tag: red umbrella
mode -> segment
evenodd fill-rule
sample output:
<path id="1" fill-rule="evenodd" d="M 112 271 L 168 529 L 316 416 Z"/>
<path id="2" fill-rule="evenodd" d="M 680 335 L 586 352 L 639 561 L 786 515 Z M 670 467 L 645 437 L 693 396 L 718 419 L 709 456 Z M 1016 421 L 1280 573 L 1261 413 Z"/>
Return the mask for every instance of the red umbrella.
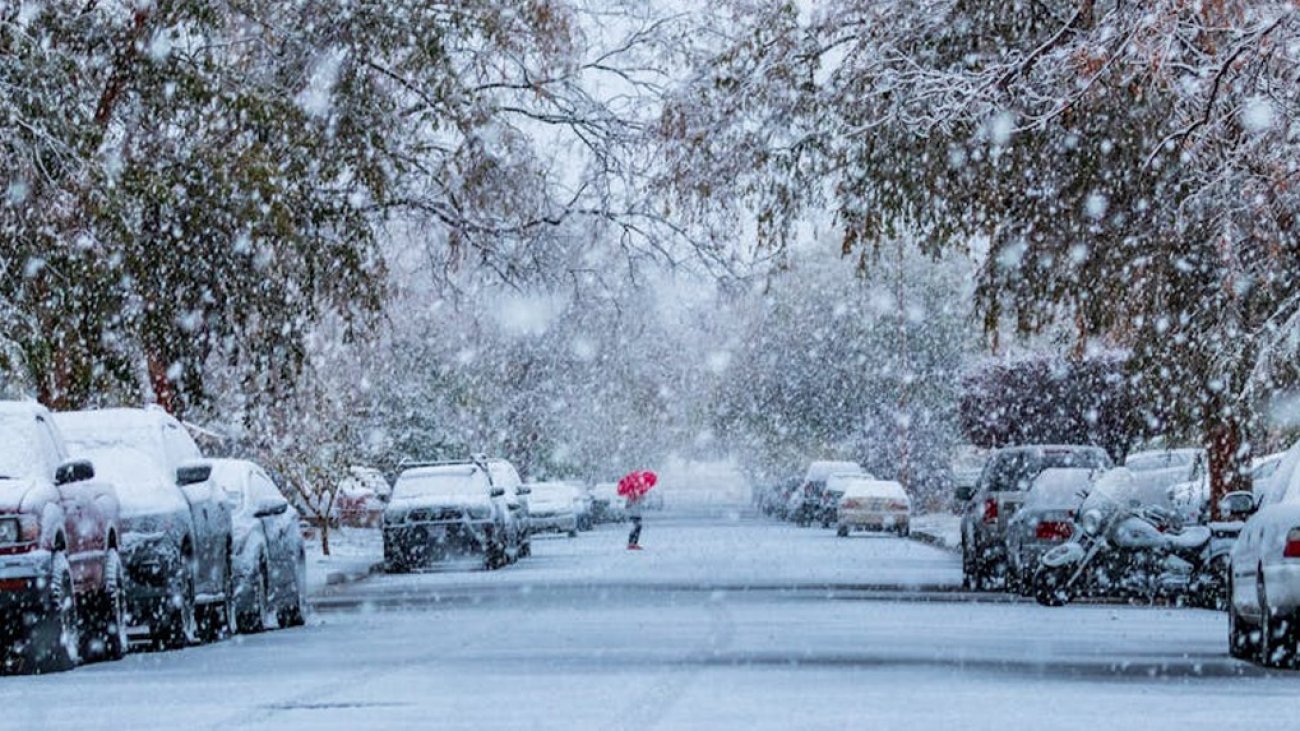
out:
<path id="1" fill-rule="evenodd" d="M 618 481 L 617 492 L 620 496 L 632 498 L 639 498 L 645 495 L 657 482 L 657 475 L 651 471 L 632 471 Z"/>

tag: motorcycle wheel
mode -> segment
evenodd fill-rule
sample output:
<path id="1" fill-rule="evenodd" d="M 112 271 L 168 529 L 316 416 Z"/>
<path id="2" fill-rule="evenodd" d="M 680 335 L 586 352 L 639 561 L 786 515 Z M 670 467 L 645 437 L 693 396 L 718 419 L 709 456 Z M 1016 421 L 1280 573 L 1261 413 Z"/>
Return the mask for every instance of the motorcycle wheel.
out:
<path id="1" fill-rule="evenodd" d="M 1074 568 L 1070 566 L 1052 567 L 1044 566 L 1039 569 L 1034 576 L 1033 585 L 1033 594 L 1035 599 L 1040 605 L 1056 607 L 1065 605 L 1073 599 L 1073 592 L 1068 583 Z"/>

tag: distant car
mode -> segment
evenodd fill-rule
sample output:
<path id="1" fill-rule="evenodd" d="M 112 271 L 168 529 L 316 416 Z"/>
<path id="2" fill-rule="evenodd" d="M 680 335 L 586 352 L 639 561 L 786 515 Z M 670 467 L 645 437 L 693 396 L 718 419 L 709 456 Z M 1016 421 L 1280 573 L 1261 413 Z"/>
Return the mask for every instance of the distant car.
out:
<path id="1" fill-rule="evenodd" d="M 506 488 L 494 485 L 486 465 L 475 461 L 460 462 L 409 467 L 399 475 L 383 520 L 384 561 L 386 571 L 399 572 L 465 556 L 479 556 L 489 570 L 509 563 L 506 532 L 510 518 L 504 502 Z"/>
<path id="2" fill-rule="evenodd" d="M 802 526 L 810 525 L 817 521 L 827 528 L 835 519 L 835 505 L 824 496 L 827 479 L 836 474 L 869 476 L 861 466 L 853 462 L 835 461 L 814 461 L 810 465 L 801 484 L 790 494 L 786 504 L 786 518 Z"/>
<path id="3" fill-rule="evenodd" d="M 530 525 L 533 534 L 552 532 L 564 533 L 571 537 L 576 537 L 578 532 L 577 504 L 578 498 L 576 489 L 569 484 L 556 482 L 542 482 L 530 484 Z"/>
<path id="4" fill-rule="evenodd" d="M 585 484 L 577 481 L 565 481 L 574 489 L 575 499 L 575 508 L 578 524 L 578 530 L 583 531 L 589 531 L 593 529 L 595 524 L 594 513 L 594 496 Z"/>
<path id="5" fill-rule="evenodd" d="M 1124 466 L 1149 489 L 1165 489 L 1169 507 L 1176 511 L 1185 523 L 1205 523 L 1209 520 L 1208 501 L 1208 480 L 1207 459 L 1205 450 L 1197 448 L 1175 448 L 1160 450 L 1150 450 L 1132 453 L 1125 459 Z"/>
<path id="6" fill-rule="evenodd" d="M 850 475 L 833 475 L 826 482 L 826 493 L 834 497 L 837 503 L 835 522 L 838 536 L 846 537 L 854 530 L 892 532 L 904 537 L 910 534 L 911 501 L 900 483 L 893 481 L 877 480 L 869 477 Z"/>
<path id="7" fill-rule="evenodd" d="M 593 501 L 593 518 L 597 523 L 621 522 L 626 520 L 626 513 L 623 498 L 617 494 L 617 485 L 613 483 L 597 483 L 591 490 Z"/>
<path id="8" fill-rule="evenodd" d="M 374 527 L 379 524 L 385 504 L 391 494 L 391 487 L 382 473 L 378 470 L 372 468 L 352 466 L 349 470 L 349 474 L 339 484 L 335 499 L 333 512 L 338 523 L 345 526 L 362 527 Z"/>
<path id="9" fill-rule="evenodd" d="M 196 442 L 180 422 L 159 407 L 142 409 L 122 408 L 60 413 L 54 417 L 75 451 L 90 454 L 127 449 L 145 459 L 126 467 L 139 476 L 140 483 L 129 488 L 138 494 L 153 493 L 170 507 L 178 504 L 177 489 L 191 513 L 188 525 L 160 530 L 144 518 L 124 540 L 133 623 L 141 623 L 155 641 L 167 646 L 182 646 L 199 639 L 214 639 L 234 631 L 233 586 L 233 541 L 230 511 L 224 495 L 210 478 L 211 466 L 202 456 Z M 179 557 L 165 558 L 172 540 L 180 538 Z"/>
<path id="10" fill-rule="evenodd" d="M 1260 493 L 1234 492 L 1224 498 L 1221 512 L 1235 514 L 1250 513 L 1258 499 L 1258 507 L 1245 523 L 1231 552 L 1228 584 L 1229 650 L 1234 657 L 1249 659 L 1271 666 L 1284 666 L 1296 663 L 1300 638 L 1300 441 L 1287 452 Z"/>
<path id="11" fill-rule="evenodd" d="M 1086 468 L 1051 468 L 1043 471 L 1033 480 L 1022 505 L 1008 523 L 1005 538 L 1009 582 L 1024 595 L 1030 595 L 1033 576 L 1044 552 L 1070 539 L 1075 529 L 1076 513 L 1098 471 Z"/>
<path id="12" fill-rule="evenodd" d="M 128 648 L 125 593 L 119 547 L 118 504 L 114 487 L 97 477 L 91 461 L 70 459 L 62 437 L 49 411 L 33 402 L 0 402 L 0 649 L 4 666 L 38 672 L 65 670 L 88 658 L 119 659 Z"/>
<path id="13" fill-rule="evenodd" d="M 235 554 L 234 568 L 236 620 L 240 632 L 256 632 L 268 629 L 302 625 L 305 618 L 306 594 L 306 555 L 297 512 L 284 497 L 270 476 L 257 464 L 247 460 L 213 459 L 213 479 L 221 488 L 232 508 Z"/>
<path id="14" fill-rule="evenodd" d="M 1007 567 L 1005 538 L 1007 525 L 1025 499 L 1025 495 L 1035 479 L 1047 468 L 1109 469 L 1113 464 L 1107 453 L 1099 447 L 1079 445 L 1027 445 L 999 449 L 990 456 L 975 488 L 959 488 L 957 495 L 965 504 L 961 521 L 963 574 L 965 584 L 972 589 L 986 589 L 997 579 L 1004 576 Z"/>

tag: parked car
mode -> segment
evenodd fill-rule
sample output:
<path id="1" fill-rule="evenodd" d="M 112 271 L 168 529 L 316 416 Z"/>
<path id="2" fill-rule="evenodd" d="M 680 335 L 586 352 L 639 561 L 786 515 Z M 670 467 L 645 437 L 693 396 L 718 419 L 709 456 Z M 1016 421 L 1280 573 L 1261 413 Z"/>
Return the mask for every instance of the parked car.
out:
<path id="1" fill-rule="evenodd" d="M 1204 523 L 1208 521 L 1208 479 L 1207 458 L 1205 450 L 1197 448 L 1176 448 L 1160 450 L 1150 450 L 1132 453 L 1126 459 L 1124 465 L 1132 474 L 1134 479 L 1142 481 L 1148 488 L 1166 490 L 1168 507 L 1176 511 L 1185 523 Z"/>
<path id="2" fill-rule="evenodd" d="M 617 483 L 597 483 L 591 490 L 593 501 L 593 517 L 596 523 L 622 522 L 626 520 L 626 512 L 623 498 L 617 494 Z"/>
<path id="3" fill-rule="evenodd" d="M 391 487 L 382 473 L 378 469 L 354 466 L 349 469 L 349 475 L 339 483 L 334 502 L 333 515 L 340 525 L 356 527 L 376 527 L 381 520 L 384 507 L 391 493 Z"/>
<path id="4" fill-rule="evenodd" d="M 133 509 L 140 507 L 123 538 L 127 575 L 127 590 L 133 625 L 140 625 L 154 641 L 166 646 L 182 646 L 200 639 L 212 640 L 234 631 L 233 584 L 233 536 L 230 510 L 220 489 L 211 479 L 211 463 L 204 460 L 194 439 L 176 419 L 158 407 L 142 409 L 120 408 L 55 414 L 55 418 L 76 453 L 115 455 L 135 454 L 137 459 L 119 467 L 135 476 L 124 480 L 123 490 L 132 497 Z M 172 510 L 183 501 L 189 511 L 188 519 Z M 157 499 L 156 510 L 142 507 L 148 499 Z M 172 515 L 180 524 L 166 524 Z"/>
<path id="5" fill-rule="evenodd" d="M 114 486 L 96 477 L 94 465 L 86 459 L 70 459 L 63 438 L 49 412 L 33 402 L 0 402 L 0 648 L 5 666 L 41 673 L 68 669 L 83 659 L 121 657 L 128 648 L 125 596 L 120 554 L 119 509 Z"/>
<path id="6" fill-rule="evenodd" d="M 1076 445 L 1027 445 L 999 449 L 990 456 L 975 488 L 957 488 L 957 498 L 965 503 L 961 523 L 964 584 L 973 589 L 987 588 L 1005 575 L 1007 565 L 1005 537 L 1007 525 L 1022 503 L 1031 484 L 1047 468 L 1109 469 L 1113 463 L 1105 451 L 1099 447 Z"/>
<path id="7" fill-rule="evenodd" d="M 1038 570 L 1040 559 L 1046 551 L 1069 540 L 1074 535 L 1077 510 L 1097 474 L 1095 470 L 1084 468 L 1051 468 L 1043 471 L 1033 480 L 1022 505 L 1008 523 L 1005 538 L 1009 581 L 1025 597 L 1031 594 L 1034 573 Z"/>
<path id="8" fill-rule="evenodd" d="M 585 484 L 575 481 L 565 481 L 569 486 L 573 488 L 575 497 L 575 508 L 578 525 L 578 530 L 586 532 L 593 529 L 595 524 L 594 511 L 594 496 Z"/>
<path id="9" fill-rule="evenodd" d="M 552 532 L 565 533 L 570 537 L 576 537 L 578 532 L 578 521 L 577 514 L 579 499 L 576 489 L 569 484 L 557 482 L 543 482 L 530 485 L 530 525 L 533 534 Z"/>
<path id="10" fill-rule="evenodd" d="M 489 459 L 480 457 L 476 459 L 487 467 L 493 486 L 504 489 L 504 493 L 499 500 L 499 505 L 505 516 L 505 550 L 508 563 L 531 554 L 530 527 L 528 495 L 529 490 L 524 485 L 516 469 L 509 461 L 502 459 Z"/>
<path id="11" fill-rule="evenodd" d="M 894 481 L 876 480 L 868 477 L 853 475 L 833 475 L 826 481 L 826 493 L 837 502 L 835 522 L 838 536 L 846 537 L 854 530 L 893 532 L 905 537 L 910 533 L 911 502 L 902 485 Z"/>
<path id="12" fill-rule="evenodd" d="M 464 461 L 409 467 L 398 476 L 383 522 L 384 562 L 386 571 L 399 572 L 454 558 L 468 556 L 481 557 L 485 566 L 491 570 L 508 564 L 506 530 L 510 519 L 504 502 L 505 488 L 494 485 L 487 466 L 482 462 Z"/>
<path id="13" fill-rule="evenodd" d="M 1245 523 L 1231 552 L 1228 589 L 1229 649 L 1232 656 L 1256 661 L 1266 665 L 1291 665 L 1297 661 L 1297 643 L 1300 637 L 1300 516 L 1300 441 L 1286 452 L 1262 491 L 1255 493 L 1239 492 L 1226 495 L 1220 508 L 1224 514 L 1253 513 Z"/>
<path id="14" fill-rule="evenodd" d="M 826 481 L 835 474 L 870 476 L 857 463 L 838 461 L 814 461 L 810 465 L 800 486 L 790 493 L 786 506 L 786 518 L 802 526 L 810 525 L 814 522 L 820 522 L 823 527 L 829 527 L 835 519 L 835 505 L 825 495 Z"/>
<path id="15" fill-rule="evenodd" d="M 213 470 L 212 478 L 224 493 L 231 507 L 234 545 L 234 601 L 237 626 L 240 632 L 252 632 L 304 624 L 306 592 L 306 554 L 297 512 L 285 498 L 271 477 L 257 464 L 247 460 L 220 459 L 212 460 Z"/>

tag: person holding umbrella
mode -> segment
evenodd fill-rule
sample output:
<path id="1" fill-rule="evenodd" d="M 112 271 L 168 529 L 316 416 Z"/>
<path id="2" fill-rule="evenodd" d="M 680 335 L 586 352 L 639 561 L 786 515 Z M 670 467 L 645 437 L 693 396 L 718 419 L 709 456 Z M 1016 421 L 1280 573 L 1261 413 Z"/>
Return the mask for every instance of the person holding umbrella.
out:
<path id="1" fill-rule="evenodd" d="M 657 482 L 657 475 L 650 471 L 635 471 L 626 475 L 619 481 L 617 491 L 619 495 L 624 497 L 626 502 L 626 512 L 633 526 L 628 539 L 628 550 L 642 550 L 638 543 L 642 530 L 642 524 L 645 496 Z"/>

